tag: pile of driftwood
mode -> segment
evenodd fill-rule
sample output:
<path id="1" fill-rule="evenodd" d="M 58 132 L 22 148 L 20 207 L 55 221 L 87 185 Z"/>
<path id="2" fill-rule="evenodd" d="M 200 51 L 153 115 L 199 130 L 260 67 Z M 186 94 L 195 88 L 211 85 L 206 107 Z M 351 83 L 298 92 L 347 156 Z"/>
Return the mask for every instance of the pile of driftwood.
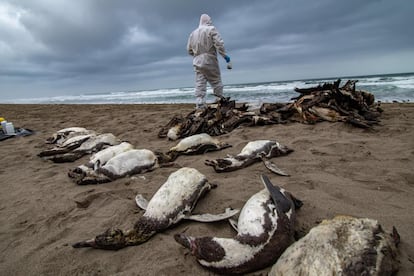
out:
<path id="1" fill-rule="evenodd" d="M 237 107 L 235 101 L 228 98 L 222 98 L 214 104 L 207 105 L 206 108 L 193 110 L 185 118 L 181 115 L 175 115 L 168 124 L 161 128 L 158 135 L 161 138 L 167 137 L 172 140 L 182 138 L 201 133 L 206 133 L 212 136 L 216 136 L 231 132 L 234 129 L 241 125 L 247 126 L 282 123 L 271 118 L 266 114 L 260 114 L 254 111 L 248 111 L 248 106 L 245 104 Z"/>
<path id="2" fill-rule="evenodd" d="M 339 79 L 333 83 L 325 83 L 316 87 L 306 88 L 295 88 L 296 92 L 301 94 L 297 97 L 293 98 L 294 102 L 286 104 L 263 104 L 259 113 L 270 115 L 274 112 L 276 112 L 275 116 L 287 120 L 308 123 L 315 123 L 321 121 L 326 121 L 335 122 L 340 121 L 348 123 L 361 128 L 371 128 L 374 124 L 378 124 L 380 115 L 382 111 L 379 103 L 375 104 L 375 99 L 373 94 L 367 91 L 361 90 L 356 90 L 355 85 L 358 80 L 349 80 L 341 88 Z"/>
<path id="3" fill-rule="evenodd" d="M 266 103 L 261 106 L 259 110 L 253 111 L 249 111 L 247 105 L 236 106 L 235 101 L 228 98 L 222 98 L 217 102 L 213 104 L 209 104 L 205 109 L 191 111 L 187 116 L 176 115 L 172 118 L 169 123 L 160 130 L 158 134 L 160 138 L 168 137 L 169 139 L 174 140 L 200 133 L 208 133 L 209 135 L 216 136 L 228 133 L 239 126 L 249 126 L 295 122 L 299 122 L 313 124 L 321 121 L 338 122 L 345 122 L 361 128 L 370 128 L 379 122 L 379 117 L 382 111 L 378 102 L 376 105 L 373 93 L 361 90 L 356 90 L 355 85 L 358 80 L 349 80 L 340 88 L 340 79 L 332 83 L 325 83 L 316 87 L 306 88 L 295 88 L 296 92 L 301 93 L 298 97 L 292 98 L 293 102 L 287 103 Z"/>

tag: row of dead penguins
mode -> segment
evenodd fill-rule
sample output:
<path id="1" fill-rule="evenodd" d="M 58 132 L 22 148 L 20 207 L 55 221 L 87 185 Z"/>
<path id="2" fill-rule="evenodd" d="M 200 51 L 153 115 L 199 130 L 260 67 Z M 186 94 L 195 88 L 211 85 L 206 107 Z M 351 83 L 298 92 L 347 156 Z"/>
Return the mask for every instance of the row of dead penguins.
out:
<path id="1" fill-rule="evenodd" d="M 221 214 L 207 214 L 195 215 L 191 214 L 198 200 L 215 185 L 209 183 L 206 177 L 194 168 L 185 167 L 173 172 L 148 202 L 141 194 L 135 197 L 137 205 L 146 211 L 135 224 L 133 228 L 127 231 L 111 228 L 92 239 L 73 244 L 74 248 L 88 247 L 112 250 L 117 250 L 127 246 L 137 245 L 148 240 L 154 235 L 176 224 L 183 219 L 205 222 L 210 222 L 228 219 L 231 225 L 237 232 L 234 238 L 204 237 L 195 237 L 182 233 L 173 236 L 178 243 L 189 249 L 203 267 L 221 274 L 242 274 L 258 270 L 273 265 L 269 275 L 333 275 L 337 274 L 350 275 L 390 275 L 398 270 L 397 251 L 399 236 L 394 228 L 392 234 L 386 234 L 376 220 L 346 216 L 338 216 L 331 220 L 326 220 L 312 229 L 306 236 L 294 242 L 295 212 L 303 203 L 281 187 L 273 185 L 267 176 L 262 175 L 261 180 L 265 188 L 249 198 L 241 210 L 237 221 L 230 219 L 240 211 L 228 208 Z M 92 184 L 108 182 L 123 177 L 146 172 L 170 164 L 180 155 L 197 154 L 219 150 L 231 146 L 205 134 L 198 134 L 183 139 L 166 153 L 156 152 L 145 149 L 134 149 L 131 144 L 119 141 L 113 134 L 99 134 L 84 128 L 73 127 L 60 130 L 48 139 L 47 143 L 52 144 L 53 148 L 42 151 L 38 156 L 56 162 L 71 162 L 87 154 L 95 152 L 87 163 L 70 170 L 68 174 L 77 184 Z M 290 153 L 292 150 L 276 141 L 268 140 L 251 141 L 236 155 L 214 160 L 206 160 L 205 164 L 213 167 L 216 172 L 233 171 L 261 161 L 273 172 L 282 175 L 287 175 L 268 159 Z"/>

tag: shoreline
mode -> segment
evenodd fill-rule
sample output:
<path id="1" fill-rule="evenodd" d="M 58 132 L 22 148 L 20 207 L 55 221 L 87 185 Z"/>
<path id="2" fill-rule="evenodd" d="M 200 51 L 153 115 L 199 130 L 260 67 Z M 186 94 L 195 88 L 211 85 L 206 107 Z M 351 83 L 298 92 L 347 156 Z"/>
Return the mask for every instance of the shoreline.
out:
<path id="1" fill-rule="evenodd" d="M 113 102 L 103 103 L 97 103 L 93 102 L 89 103 L 70 103 L 72 102 L 64 103 L 8 103 L 0 103 L 0 105 L 7 106 L 14 106 L 12 105 L 21 106 L 26 105 L 30 106 L 39 105 L 45 106 L 52 105 L 63 105 L 61 106 L 70 105 L 78 106 L 111 105 L 119 106 L 126 105 L 147 105 L 151 106 L 158 105 L 185 105 L 183 106 L 190 105 L 195 106 L 195 100 L 194 102 L 176 103 L 160 103 L 156 102 L 150 103 L 145 102 L 141 103 L 117 103 Z M 387 101 L 375 100 L 375 103 L 386 104 L 414 104 L 414 101 L 406 100 L 400 100 L 402 101 L 397 100 Z M 258 100 L 257 102 L 261 104 L 279 103 L 282 104 L 291 103 L 294 101 L 282 101 L 270 102 L 262 101 Z M 237 102 L 237 104 L 253 104 L 257 101 L 253 102 Z M 206 102 L 210 104 L 215 102 L 210 99 Z"/>
<path id="2" fill-rule="evenodd" d="M 34 135 L 0 141 L 0 149 L 2 153 L 0 209 L 0 249 L 0 271 L 10 275 L 57 275 L 90 274 L 103 275 L 121 273 L 128 275 L 144 274 L 153 275 L 181 274 L 186 275 L 212 275 L 209 271 L 203 269 L 188 252 L 174 241 L 173 235 L 184 231 L 193 235 L 211 235 L 219 237 L 233 237 L 234 232 L 227 222 L 205 224 L 185 221 L 155 236 L 144 244 L 115 251 L 73 249 L 69 244 L 87 238 L 91 238 L 112 226 L 127 230 L 144 213 L 135 206 L 134 197 L 139 192 L 149 199 L 175 168 L 161 168 L 138 176 L 123 178 L 102 185 L 77 186 L 67 176 L 68 170 L 87 161 L 88 155 L 72 163 L 58 164 L 47 162 L 36 156 L 45 146 L 44 141 L 56 131 L 65 127 L 80 126 L 102 133 L 110 132 L 122 140 L 128 141 L 137 148 L 166 151 L 178 142 L 157 138 L 157 132 L 176 114 L 187 115 L 195 104 L 0 104 L 0 116 L 17 126 L 35 131 Z M 198 202 L 195 213 L 220 213 L 227 207 L 241 208 L 249 197 L 261 189 L 260 174 L 267 174 L 274 184 L 280 185 L 305 202 L 297 214 L 297 230 L 305 232 L 322 220 L 341 214 L 376 219 L 388 233 L 394 225 L 401 235 L 400 254 L 401 267 L 398 275 L 412 275 L 414 271 L 414 208 L 413 203 L 414 194 L 414 103 L 380 103 L 383 110 L 380 123 L 371 130 L 359 129 L 339 122 L 335 123 L 322 122 L 312 125 L 296 123 L 238 128 L 230 133 L 215 138 L 233 145 L 225 150 L 192 156 L 181 156 L 175 161 L 181 166 L 194 167 L 219 186 Z M 218 174 L 204 164 L 204 159 L 212 159 L 238 153 L 247 142 L 260 139 L 274 139 L 294 149 L 294 153 L 271 160 L 292 176 L 286 178 L 272 174 L 259 163 L 238 171 Z M 74 202 L 88 200 L 89 206 L 82 209 Z M 270 267 L 250 274 L 268 273 Z"/>
<path id="3" fill-rule="evenodd" d="M 298 87 L 305 88 L 335 81 L 339 79 L 344 83 L 348 80 L 358 80 L 357 88 L 369 91 L 374 94 L 376 100 L 385 103 L 392 103 L 393 101 L 404 102 L 414 102 L 412 94 L 413 88 L 414 72 L 413 72 L 351 76 L 341 76 L 321 78 L 278 80 L 247 83 L 234 83 L 224 84 L 225 95 L 245 103 L 268 102 L 287 102 L 296 95 L 294 88 Z M 7 104 L 114 104 L 158 104 L 159 99 L 167 100 L 164 104 L 180 104 L 195 103 L 194 92 L 194 87 L 192 83 L 189 87 L 171 87 L 147 89 L 141 89 L 125 91 L 115 91 L 85 92 L 78 95 L 70 95 L 72 94 L 60 95 L 53 94 L 46 96 L 41 96 L 34 98 L 18 98 L 13 99 L 8 96 Z M 214 101 L 211 90 L 207 90 L 207 99 Z M 171 103 L 174 101 L 178 101 L 178 103 Z M 95 103 L 90 102 L 97 100 Z"/>

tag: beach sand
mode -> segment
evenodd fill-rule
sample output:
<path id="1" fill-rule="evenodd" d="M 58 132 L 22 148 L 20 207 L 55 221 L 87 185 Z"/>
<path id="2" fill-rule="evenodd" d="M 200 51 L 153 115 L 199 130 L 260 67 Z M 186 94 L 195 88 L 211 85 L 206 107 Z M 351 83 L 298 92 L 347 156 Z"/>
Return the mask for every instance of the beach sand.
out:
<path id="1" fill-rule="evenodd" d="M 0 142 L 1 165 L 0 172 L 0 275 L 212 275 L 200 266 L 189 252 L 174 241 L 173 234 L 183 232 L 193 235 L 211 235 L 221 237 L 232 237 L 235 233 L 226 221 L 208 224 L 183 221 L 174 227 L 156 235 L 144 244 L 115 251 L 71 248 L 72 243 L 93 237 L 110 227 L 130 228 L 143 213 L 135 204 L 134 197 L 139 192 L 149 199 L 177 167 L 160 168 L 138 176 L 124 178 L 102 185 L 77 186 L 67 176 L 68 170 L 89 160 L 86 156 L 72 163 L 57 164 L 43 160 L 36 155 L 46 148 L 45 139 L 64 127 L 81 126 L 102 133 L 109 132 L 139 148 L 166 151 L 178 142 L 157 138 L 158 131 L 176 114 L 186 115 L 194 105 L 7 105 L 1 104 L 0 115 L 16 126 L 36 131 L 35 135 L 10 139 Z M 414 104 L 392 103 L 382 105 L 384 109 L 380 123 L 371 130 L 364 130 L 341 123 L 324 122 L 313 125 L 295 123 L 254 127 L 242 127 L 217 138 L 231 144 L 231 148 L 202 155 L 177 157 L 176 164 L 196 168 L 219 186 L 199 201 L 194 213 L 220 213 L 227 207 L 241 208 L 252 195 L 262 189 L 260 174 L 267 174 L 274 184 L 280 185 L 305 202 L 297 214 L 297 228 L 302 234 L 322 220 L 341 214 L 377 219 L 388 232 L 395 226 L 401 235 L 400 254 L 401 267 L 399 275 L 414 275 Z M 294 149 L 290 155 L 271 160 L 292 176 L 284 177 L 272 174 L 260 162 L 239 171 L 217 174 L 212 167 L 204 165 L 204 160 L 223 157 L 227 154 L 237 154 L 250 140 L 273 139 Z M 250 275 L 263 275 L 270 271 L 269 267 Z M 78 206 L 75 201 L 87 201 L 89 206 Z"/>

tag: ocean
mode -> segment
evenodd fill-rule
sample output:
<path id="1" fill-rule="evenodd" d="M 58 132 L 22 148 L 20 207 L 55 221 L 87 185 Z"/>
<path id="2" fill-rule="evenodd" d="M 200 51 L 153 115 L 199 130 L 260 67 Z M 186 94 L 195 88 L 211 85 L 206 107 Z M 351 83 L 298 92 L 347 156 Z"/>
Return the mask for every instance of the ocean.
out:
<path id="1" fill-rule="evenodd" d="M 194 91 L 194 87 L 185 87 L 183 88 L 177 88 L 146 90 L 112 92 L 104 93 L 75 95 L 8 100 L 6 103 L 10 103 L 21 104 L 25 103 L 34 104 L 148 104 L 195 103 Z M 254 106 L 259 106 L 265 102 L 271 103 L 278 102 L 290 102 L 292 98 L 299 94 L 293 90 L 295 87 L 304 88 L 316 86 L 325 82 L 332 82 L 339 78 L 327 78 L 323 79 L 312 79 L 238 84 L 224 85 L 224 96 L 230 97 L 238 102 L 244 102 Z M 341 77 L 341 86 L 348 80 L 359 80 L 356 84 L 356 89 L 366 90 L 374 94 L 376 101 L 387 102 L 414 102 L 414 73 L 404 73 L 400 74 L 393 74 L 362 76 Z M 207 95 L 207 102 L 212 102 L 216 99 L 212 94 L 211 88 L 208 88 Z"/>

